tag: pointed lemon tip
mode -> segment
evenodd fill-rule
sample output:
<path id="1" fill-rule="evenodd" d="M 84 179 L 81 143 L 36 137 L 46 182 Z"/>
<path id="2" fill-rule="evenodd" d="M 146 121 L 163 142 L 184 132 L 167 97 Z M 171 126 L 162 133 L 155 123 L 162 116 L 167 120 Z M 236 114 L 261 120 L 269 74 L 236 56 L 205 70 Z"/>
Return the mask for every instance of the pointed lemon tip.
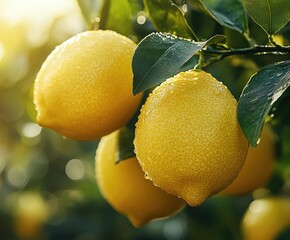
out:
<path id="1" fill-rule="evenodd" d="M 131 215 L 132 216 L 127 216 L 132 225 L 136 228 L 140 228 L 145 225 L 148 221 L 143 220 Z"/>
<path id="2" fill-rule="evenodd" d="M 210 197 L 210 194 L 206 191 L 198 191 L 194 190 L 192 191 L 188 191 L 182 194 L 181 193 L 181 198 L 183 198 L 191 207 L 195 207 L 201 205 L 206 199 Z"/>

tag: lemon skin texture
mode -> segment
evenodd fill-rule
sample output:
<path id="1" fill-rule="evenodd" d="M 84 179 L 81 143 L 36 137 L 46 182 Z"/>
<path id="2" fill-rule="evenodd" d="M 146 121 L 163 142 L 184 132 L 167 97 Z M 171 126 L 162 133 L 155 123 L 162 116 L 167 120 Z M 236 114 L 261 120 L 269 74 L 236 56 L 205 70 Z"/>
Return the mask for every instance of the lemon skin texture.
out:
<path id="1" fill-rule="evenodd" d="M 236 179 L 224 190 L 221 193 L 225 195 L 236 195 L 245 194 L 250 192 L 258 188 L 265 187 L 274 172 L 276 159 L 275 152 L 275 138 L 273 132 L 269 126 L 265 125 L 262 131 L 260 142 L 257 148 L 250 147 L 248 153 L 245 163 L 241 171 Z"/>
<path id="2" fill-rule="evenodd" d="M 189 205 L 194 206 L 200 205 L 210 196 L 220 191 L 230 184 L 238 174 L 244 163 L 248 149 L 248 143 L 240 128 L 237 118 L 237 102 L 227 88 L 209 74 L 203 71 L 188 71 L 179 74 L 165 81 L 152 92 L 142 107 L 136 127 L 134 144 L 137 157 L 143 170 L 155 184 L 167 192 L 179 196 L 187 201 Z"/>
<path id="3" fill-rule="evenodd" d="M 181 199 L 167 193 L 155 186 L 153 184 L 150 180 L 145 179 L 144 174 L 136 158 L 135 157 L 122 161 L 116 165 L 115 162 L 117 151 L 117 145 L 118 131 L 102 138 L 99 144 L 96 154 L 96 177 L 99 188 L 102 194 L 112 207 L 122 214 L 126 216 L 135 227 L 140 227 L 151 220 L 155 219 L 168 217 L 184 207 L 186 203 Z"/>
<path id="4" fill-rule="evenodd" d="M 132 93 L 133 75 L 131 67 L 132 58 L 136 45 L 133 41 L 115 32 L 107 30 L 98 30 L 94 31 L 89 31 L 78 34 L 69 39 L 57 47 L 55 49 L 44 62 L 36 78 L 34 92 L 34 102 L 36 106 L 37 114 L 37 121 L 41 126 L 50 128 L 67 137 L 76 140 L 93 140 L 98 139 L 118 129 L 127 123 L 134 114 L 140 102 L 142 96 L 141 94 L 134 96 Z"/>
<path id="5" fill-rule="evenodd" d="M 245 240 L 274 240 L 280 234 L 290 226 L 290 200 L 286 198 L 280 197 L 271 197 L 273 198 L 268 198 L 256 200 L 251 203 L 243 218 L 241 226 L 243 235 Z"/>

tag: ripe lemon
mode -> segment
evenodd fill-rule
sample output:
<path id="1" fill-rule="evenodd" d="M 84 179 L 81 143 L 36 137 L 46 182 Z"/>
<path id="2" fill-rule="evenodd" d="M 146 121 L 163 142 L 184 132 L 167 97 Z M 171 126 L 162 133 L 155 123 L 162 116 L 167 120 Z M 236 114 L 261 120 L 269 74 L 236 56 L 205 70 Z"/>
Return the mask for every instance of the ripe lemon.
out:
<path id="1" fill-rule="evenodd" d="M 288 227 L 290 227 L 290 200 L 285 198 L 279 197 L 272 198 L 256 200 L 252 202 L 246 212 L 242 222 L 242 230 L 245 240 L 274 240 L 280 234 Z"/>
<path id="2" fill-rule="evenodd" d="M 18 199 L 17 205 L 15 207 L 15 231 L 18 236 L 22 239 L 39 239 L 39 235 L 41 232 L 44 224 L 48 219 L 50 215 L 50 211 L 49 207 L 45 201 L 43 197 L 36 192 L 28 192 L 26 191 L 21 194 Z"/>
<path id="3" fill-rule="evenodd" d="M 211 195 L 222 190 L 237 176 L 243 165 L 248 149 L 248 143 L 240 128 L 237 118 L 237 102 L 227 88 L 209 74 L 203 71 L 189 71 L 180 73 L 164 82 L 152 92 L 143 106 L 136 125 L 135 148 L 138 159 L 144 171 L 155 184 L 167 192 L 181 197 L 187 201 L 192 207 L 200 204 Z"/>
<path id="4" fill-rule="evenodd" d="M 77 35 L 64 42 L 53 51 L 44 62 L 36 78 L 34 94 L 34 100 L 37 112 L 37 120 L 39 124 L 45 127 L 51 128 L 69 138 L 77 140 L 91 140 L 98 139 L 105 135 L 110 133 L 126 124 L 134 114 L 141 100 L 141 95 L 133 96 L 132 92 L 133 76 L 131 65 L 132 57 L 136 46 L 134 42 L 127 38 L 112 31 L 96 30 L 98 31 L 88 31 Z"/>
<path id="5" fill-rule="evenodd" d="M 274 170 L 275 164 L 275 148 L 274 137 L 272 132 L 269 126 L 265 126 L 262 132 L 260 142 L 257 148 L 250 147 L 248 153 L 245 163 L 241 171 L 236 179 L 224 190 L 220 193 L 227 195 L 234 195 L 247 193 L 256 189 L 260 187 L 264 187 L 269 180 Z"/>
<path id="6" fill-rule="evenodd" d="M 185 203 L 182 199 L 177 198 L 176 196 L 170 195 L 152 184 L 149 180 L 145 179 L 144 174 L 136 158 L 128 159 L 117 164 L 115 164 L 115 160 L 117 152 L 117 145 L 118 131 L 102 138 L 99 144 L 96 155 L 96 178 L 101 192 L 104 197 L 111 205 L 114 208 L 121 213 L 127 216 L 134 226 L 139 227 L 153 219 L 166 217 L 171 215 L 183 207 L 184 207 Z"/>

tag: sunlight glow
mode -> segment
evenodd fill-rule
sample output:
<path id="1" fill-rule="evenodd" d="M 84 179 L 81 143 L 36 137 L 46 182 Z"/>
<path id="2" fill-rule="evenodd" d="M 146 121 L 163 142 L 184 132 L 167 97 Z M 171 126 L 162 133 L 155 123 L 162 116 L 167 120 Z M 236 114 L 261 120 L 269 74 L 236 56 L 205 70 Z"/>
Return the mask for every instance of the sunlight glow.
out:
<path id="1" fill-rule="evenodd" d="M 61 18 L 69 19 L 70 24 L 67 25 L 71 28 L 64 30 L 69 32 L 76 33 L 82 31 L 84 25 L 82 16 L 77 4 L 77 1 L 65 0 L 60 1 L 56 0 L 49 0 L 51 1 L 43 0 L 2 0 L 0 3 L 0 20 L 3 20 L 9 24 L 15 26 L 20 24 L 27 27 L 26 36 L 29 43 L 33 46 L 39 46 L 46 42 L 48 37 L 48 31 L 50 30 L 56 19 Z"/>
<path id="2" fill-rule="evenodd" d="M 4 46 L 0 41 L 0 62 L 2 60 L 5 54 L 5 50 Z"/>

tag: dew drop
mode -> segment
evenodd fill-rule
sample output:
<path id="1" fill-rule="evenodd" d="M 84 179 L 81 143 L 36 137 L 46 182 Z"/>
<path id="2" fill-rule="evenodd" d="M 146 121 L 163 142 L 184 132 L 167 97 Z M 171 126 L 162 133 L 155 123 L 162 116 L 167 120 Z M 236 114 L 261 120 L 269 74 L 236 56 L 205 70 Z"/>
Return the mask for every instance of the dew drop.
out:
<path id="1" fill-rule="evenodd" d="M 274 103 L 275 102 L 276 102 L 279 97 L 283 94 L 285 90 L 288 86 L 284 87 L 282 87 L 276 92 L 272 95 L 272 100 L 270 104 L 273 105 Z"/>
<path id="2" fill-rule="evenodd" d="M 254 103 L 258 100 L 255 98 L 251 100 L 250 99 L 250 103 Z"/>
<path id="3" fill-rule="evenodd" d="M 155 187 L 160 187 L 155 183 L 151 180 L 153 179 L 150 179 Z"/>
<path id="4" fill-rule="evenodd" d="M 150 178 L 148 174 L 148 173 L 145 172 L 144 177 L 145 179 L 150 180 Z"/>
<path id="5" fill-rule="evenodd" d="M 214 94 L 217 96 L 221 95 L 222 92 L 221 89 L 217 88 L 214 89 Z"/>

